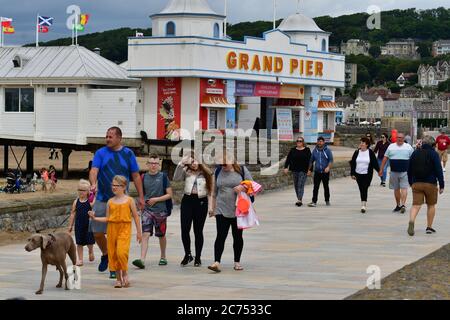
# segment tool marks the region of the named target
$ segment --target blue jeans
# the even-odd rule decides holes
[[[383,171],[383,175],[381,178],[380,176],[381,182],[386,182],[387,175],[387,171],[389,166],[389,159],[386,163],[386,164]],[[378,161],[378,163],[381,169],[381,165],[383,160],[381,159],[377,159]]]

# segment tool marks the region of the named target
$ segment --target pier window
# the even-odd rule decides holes
[[[171,21],[167,23],[166,28],[166,36],[175,36],[176,30],[175,23]]]
[[[325,52],[327,51],[327,43],[326,39],[323,39],[322,42],[322,51]]]
[[[220,38],[220,28],[218,23],[215,23],[214,26],[214,32],[213,34],[214,38]]]
[[[5,112],[34,112],[34,88],[5,88]]]

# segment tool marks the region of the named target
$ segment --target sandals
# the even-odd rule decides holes
[[[212,264],[214,265],[208,266],[208,269],[213,271],[217,273],[221,272],[221,271],[218,265]]]
[[[122,283],[120,281],[116,281],[116,285],[115,283],[114,288],[122,288]]]
[[[78,261],[76,264],[76,266],[81,267],[83,266],[83,262],[82,261]]]
[[[240,265],[235,265],[234,268],[235,271],[241,271],[245,269]]]
[[[159,262],[159,266],[164,266],[168,264],[167,259],[163,258],[161,258]]]
[[[92,262],[96,259],[95,258],[94,254],[89,254],[89,261]]]

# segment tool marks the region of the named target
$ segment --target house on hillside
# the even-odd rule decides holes
[[[444,81],[450,78],[450,62],[446,61],[439,61],[436,66],[433,66],[421,64],[418,70],[418,81],[420,86],[425,87],[435,87],[439,85],[439,83]]]
[[[381,56],[392,56],[403,59],[410,59],[415,60],[420,59],[420,55],[417,51],[418,47],[416,44],[415,40],[411,39],[401,39],[397,40],[392,40],[385,44],[387,45],[381,47]]]
[[[411,82],[417,74],[415,73],[405,73],[401,72],[403,73],[397,78],[396,82],[400,88],[405,87],[406,84]]]

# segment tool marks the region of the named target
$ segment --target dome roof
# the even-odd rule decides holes
[[[163,15],[176,14],[192,14],[213,15],[219,15],[214,11],[213,11],[206,0],[171,0],[167,6],[159,14]]]
[[[326,32],[319,28],[313,19],[297,12],[296,14],[290,16],[283,20],[278,29],[282,31],[295,31],[322,32]]]

